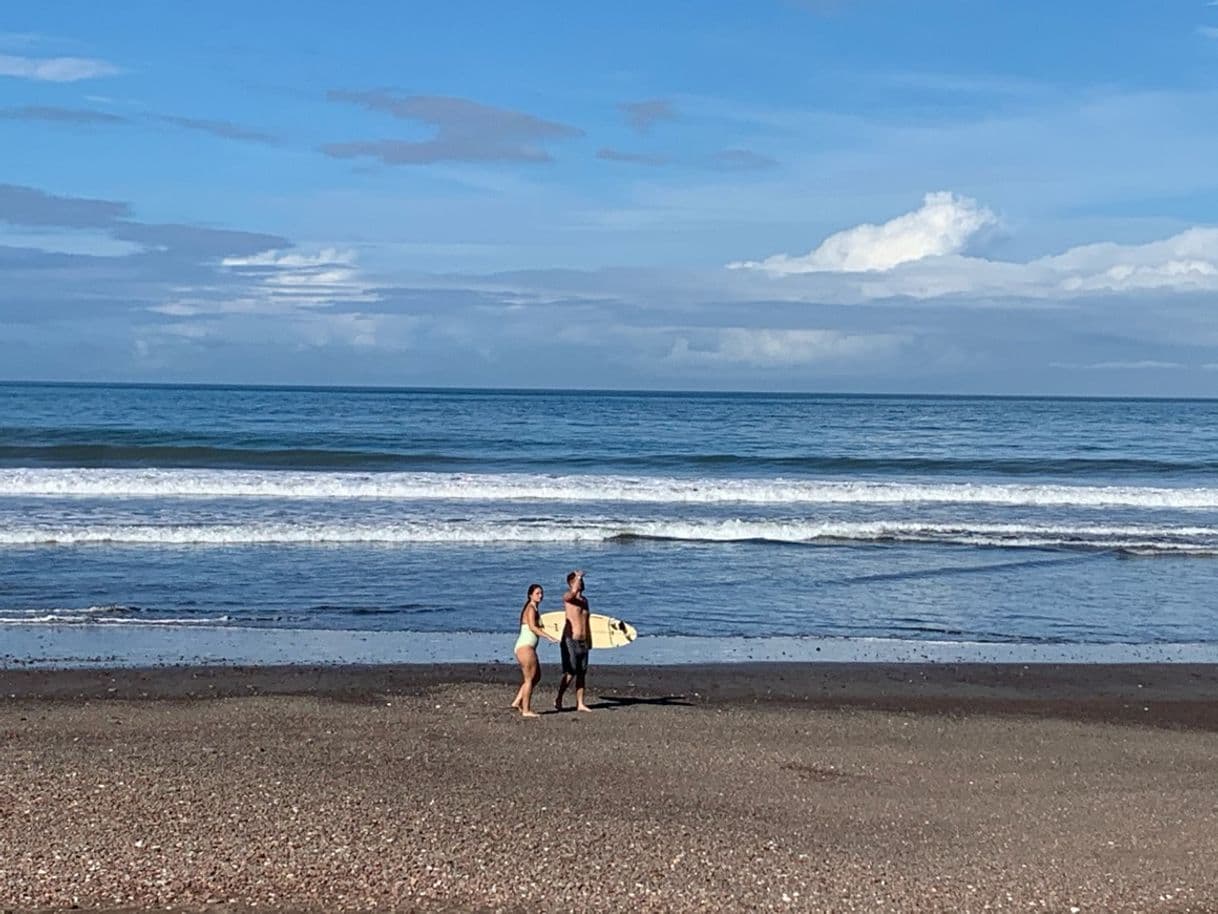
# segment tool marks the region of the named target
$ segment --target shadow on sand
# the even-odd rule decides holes
[[[597,701],[588,705],[593,709],[613,710],[634,705],[644,705],[674,707],[689,707],[693,704],[687,700],[684,695],[672,695],[668,696],[648,698],[626,696],[599,696]]]

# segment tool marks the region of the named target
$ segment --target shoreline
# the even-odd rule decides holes
[[[408,664],[514,663],[509,633],[262,628],[235,626],[77,623],[73,624],[9,624],[0,626],[0,670],[27,668],[97,668],[177,666],[389,665]],[[595,667],[773,663],[1086,664],[1218,664],[1218,643],[1119,643],[997,642],[798,636],[713,637],[644,634],[630,646],[592,654]],[[539,653],[543,666],[558,662],[557,650],[543,644]]]
[[[1218,732],[1218,664],[1016,664],[736,662],[705,664],[591,666],[588,692],[616,705],[671,700],[709,709],[760,708],[822,710],[856,709],[922,715],[1023,716]],[[505,663],[214,665],[176,665],[149,667],[43,668],[0,668],[0,701],[71,702],[116,701],[181,701],[251,697],[306,697],[368,704],[385,695],[422,695],[444,687],[485,686],[508,692],[520,681],[516,665]],[[538,688],[539,707],[557,682],[558,666],[543,663],[543,679]]]

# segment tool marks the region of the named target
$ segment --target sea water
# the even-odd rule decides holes
[[[781,644],[942,646],[958,644],[1063,646],[1218,647],[1218,401],[740,394],[0,384],[0,656],[17,663],[35,642],[46,656],[102,644],[114,663],[140,653],[151,629],[171,632],[185,660],[206,631],[210,640],[385,645],[431,644],[447,660],[453,644],[510,642],[529,583],[546,587],[545,610],[558,608],[567,570],[584,568],[592,610],[628,619],[663,657],[680,660],[682,643],[735,658],[742,643],[769,646],[748,656],[787,656]]]

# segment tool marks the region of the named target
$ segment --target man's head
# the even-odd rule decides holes
[[[584,573],[580,570],[575,570],[568,573],[566,577],[567,584],[569,589],[576,593],[582,592],[584,584]]]

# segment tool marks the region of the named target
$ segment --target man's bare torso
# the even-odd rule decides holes
[[[579,641],[587,641],[589,630],[589,608],[587,599],[581,594],[571,591],[564,593],[563,602],[566,621],[564,635]]]

